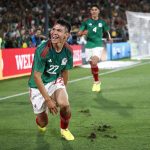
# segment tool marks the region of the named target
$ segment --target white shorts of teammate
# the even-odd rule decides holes
[[[37,114],[41,113],[45,111],[46,112],[48,112],[48,107],[47,107],[44,99],[40,92],[37,88],[30,88],[30,98],[32,105],[34,113]],[[65,100],[68,102],[65,102],[69,104],[68,99],[68,95],[66,89],[66,88],[62,79],[63,78],[58,78],[57,80],[49,83],[45,85],[46,91],[48,92],[49,96],[51,96],[53,100],[57,103],[56,98],[55,100],[56,94],[54,93],[60,89],[62,89],[64,94]]]
[[[105,47],[98,47],[94,48],[87,48],[85,49],[85,53],[86,61],[90,61],[91,59],[91,57],[96,56],[100,59],[99,60],[101,59],[104,48]]]

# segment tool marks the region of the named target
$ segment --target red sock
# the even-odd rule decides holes
[[[48,124],[48,117],[46,113],[44,112],[40,115],[42,115],[42,121],[41,119],[42,123],[40,122],[39,121],[37,116],[36,118],[36,124],[41,127],[43,128],[44,127]]]
[[[36,124],[40,126],[40,125],[38,121],[38,117],[36,117]]]
[[[99,70],[98,65],[92,65],[91,63],[91,71],[93,75],[94,81],[99,81],[99,77],[98,76]]]
[[[63,130],[64,129],[68,128],[70,117],[71,119],[71,113],[68,115],[69,114],[65,115],[61,112],[60,113],[60,126]]]

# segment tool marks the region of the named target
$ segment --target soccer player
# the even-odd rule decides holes
[[[107,32],[109,42],[110,41],[112,41],[111,37],[109,33],[109,28],[106,22],[103,20],[99,18],[100,9],[99,9],[98,5],[94,5],[96,4],[92,5],[90,10],[91,18],[86,19],[88,20],[83,21],[80,27],[78,34],[78,36],[81,36],[84,43],[83,37],[86,37],[85,49],[85,53],[86,61],[90,62],[91,72],[93,76],[94,81],[92,89],[92,91],[96,92],[100,92],[101,88],[100,86],[101,84],[101,80],[99,79],[98,72],[99,74],[98,62],[100,61],[102,54],[102,53],[104,49],[102,39],[104,31],[105,32]]]
[[[58,108],[59,106],[60,120],[60,132],[62,136],[63,137],[67,140],[74,140],[74,137],[68,129],[69,121],[71,117],[71,113],[70,106],[68,99],[68,96],[66,88],[67,83],[68,79],[68,70],[72,68],[73,64],[73,56],[71,48],[66,42],[66,41],[70,34],[71,26],[67,21],[61,19],[57,21],[51,30],[50,35],[51,35],[51,39],[41,43],[37,48],[35,52],[34,60],[32,70],[31,76],[29,80],[28,84],[30,88],[30,97],[33,108],[33,110],[36,115],[36,123],[40,131],[45,131],[48,123],[48,110],[55,116],[58,112]]]

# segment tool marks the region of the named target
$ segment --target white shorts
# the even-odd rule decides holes
[[[46,105],[45,101],[39,90],[36,88],[30,88],[30,98],[32,105],[34,113],[37,114],[41,113],[48,110],[47,106]],[[49,83],[45,85],[45,87],[50,97],[56,90],[60,89],[64,89],[66,92],[66,88],[65,86],[62,78],[58,78],[57,80]]]
[[[85,49],[85,53],[86,61],[90,61],[92,56],[96,56],[100,59],[101,59],[102,53],[104,49],[104,47],[97,47],[95,48],[87,48]]]

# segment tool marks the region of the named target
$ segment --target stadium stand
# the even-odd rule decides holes
[[[125,12],[126,10],[130,11],[141,12],[150,12],[150,4],[149,0],[83,0],[75,0],[77,1],[71,0],[62,0],[64,1],[58,0],[47,0],[48,2],[47,9],[48,7],[49,29],[54,24],[55,20],[62,17],[69,21],[72,25],[72,36],[73,41],[70,43],[76,43],[76,33],[83,19],[87,18],[89,14],[88,14],[91,3],[96,3],[100,5],[101,9],[101,17],[110,25],[111,29],[111,34],[114,39],[120,41],[118,40],[124,41],[128,40],[128,34],[126,17]],[[16,0],[0,0],[0,39],[2,39],[2,42],[0,42],[0,47],[3,48],[31,47],[35,47],[30,38],[34,35],[37,28],[41,30],[42,33],[44,33],[45,16],[44,5],[44,0],[24,0],[20,1]]]

